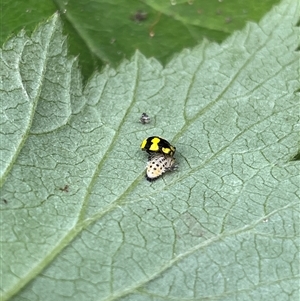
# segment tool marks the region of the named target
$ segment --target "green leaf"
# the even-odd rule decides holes
[[[254,0],[245,2],[240,0],[222,1],[182,0],[160,1],[146,0],[142,2],[134,0],[112,0],[108,1],[98,0],[91,2],[84,0],[53,1],[27,0],[3,0],[0,22],[1,27],[0,36],[0,44],[2,44],[12,32],[17,32],[25,27],[29,31],[34,30],[37,23],[43,21],[59,9],[64,25],[64,33],[68,36],[69,46],[69,52],[77,56],[80,52],[80,64],[84,78],[87,80],[97,66],[100,71],[102,64],[108,62],[113,66],[117,66],[124,57],[129,59],[138,48],[145,55],[149,57],[153,56],[164,64],[176,53],[187,47],[192,47],[198,44],[205,37],[212,41],[222,42],[232,31],[243,28],[247,20],[258,21],[279,0]]]
[[[67,48],[58,15],[54,16],[36,30],[30,38],[22,32],[8,41],[1,50],[1,166],[1,300],[265,300],[299,300],[299,161],[292,160],[298,152],[299,66],[297,15],[298,2],[287,0],[271,11],[259,24],[249,23],[243,31],[235,33],[221,45],[205,41],[197,47],[178,54],[164,69],[155,59],[147,59],[138,51],[130,61],[125,61],[115,70],[107,68],[93,76],[83,89],[76,59],[67,56]],[[139,150],[140,141],[151,135],[163,136],[177,147],[176,158],[179,167],[151,184],[144,179],[147,156]],[[144,111],[152,118],[151,124],[142,125],[138,120]]]
[[[103,61],[115,66],[124,58],[129,58],[138,49],[148,57],[154,57],[163,63],[167,62],[174,54],[186,47],[192,47],[198,44],[205,37],[218,42],[222,41],[235,30],[242,28],[247,20],[257,20],[275,4],[274,0],[257,1],[257,0],[247,2],[237,0],[223,1],[179,0],[162,1],[152,0],[139,1],[133,0],[113,0],[109,1],[103,0],[96,0],[92,2],[73,0],[66,1],[62,0],[54,0],[65,17],[86,44],[90,51]]]

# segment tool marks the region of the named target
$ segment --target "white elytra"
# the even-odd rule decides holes
[[[153,181],[160,177],[163,174],[168,171],[173,171],[176,167],[174,158],[170,156],[166,156],[161,154],[150,158],[147,164],[146,175],[147,180],[149,181]]]

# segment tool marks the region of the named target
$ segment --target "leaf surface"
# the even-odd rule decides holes
[[[1,28],[0,35],[0,44],[7,40],[8,36],[25,28],[29,32],[34,30],[39,22],[43,22],[59,9],[64,25],[63,31],[68,37],[68,52],[76,56],[80,53],[80,64],[84,80],[88,79],[96,68],[100,69],[108,62],[115,67],[125,58],[130,58],[138,48],[147,57],[154,57],[164,64],[176,53],[187,47],[194,47],[205,37],[212,41],[222,42],[233,31],[243,28],[248,20],[259,21],[266,12],[270,10],[279,0],[254,0],[245,2],[240,0],[222,1],[180,0],[174,1],[159,1],[113,0],[108,1],[102,0],[96,0],[88,2],[84,0],[70,0],[66,1],[56,0],[26,0],[2,0],[2,13],[0,21]]]
[[[59,18],[55,15],[29,38],[22,32],[8,41],[1,50],[1,170],[1,300],[286,300],[299,300],[299,161],[292,161],[298,150],[299,68],[297,13],[299,7],[295,1],[285,1],[275,8],[258,24],[249,23],[243,31],[235,33],[221,45],[205,42],[191,50],[184,50],[164,68],[155,59],[147,59],[138,51],[130,61],[124,61],[116,70],[107,68],[93,76],[83,89],[76,59],[68,56]],[[179,168],[152,183],[146,182],[144,175],[147,156],[138,149],[142,139],[155,135],[165,137],[178,149],[175,155]],[[151,123],[144,125],[138,122],[143,111],[151,117]]]

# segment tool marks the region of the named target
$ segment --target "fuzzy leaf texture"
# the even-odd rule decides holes
[[[194,49],[181,52],[164,68],[154,59],[147,59],[138,51],[130,61],[124,61],[117,69],[107,68],[93,76],[84,88],[76,59],[69,57],[58,14],[52,17],[29,37],[23,32],[12,38],[1,49],[1,240],[1,300],[99,300],[103,301],[178,300],[299,300],[299,161],[292,160],[298,152],[299,92],[298,1],[286,0],[276,7],[258,24],[250,23],[240,32],[236,32],[221,45],[205,42]],[[147,155],[138,149],[142,140],[155,134],[164,137],[177,147],[176,158],[179,168],[152,183],[147,182],[144,177]],[[144,111],[153,119],[150,124],[141,124],[138,120]]]

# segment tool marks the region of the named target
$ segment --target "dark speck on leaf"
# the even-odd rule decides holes
[[[132,15],[131,19],[136,22],[138,22],[138,23],[143,21],[147,19],[147,15],[148,15],[147,13],[140,10],[139,10],[134,14]]]
[[[69,190],[69,185],[66,185],[62,188],[60,188],[58,189],[64,192],[68,192],[69,191],[68,188]]]

